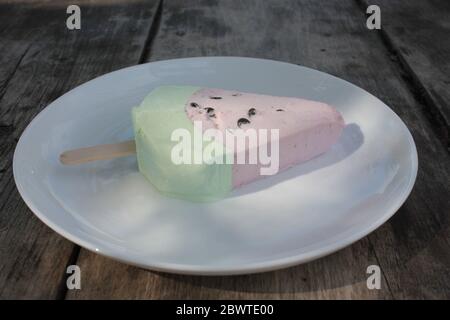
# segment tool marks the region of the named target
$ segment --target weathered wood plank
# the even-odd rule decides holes
[[[368,265],[377,264],[376,257],[365,239],[338,253],[308,264],[277,271],[259,274],[226,277],[188,276],[152,272],[123,264],[90,252],[86,250],[82,250],[77,263],[82,271],[82,289],[68,292],[68,299],[224,299],[385,299],[391,297],[386,282],[382,279],[382,290],[368,290],[366,284],[366,269]]]
[[[18,24],[26,24],[26,15],[23,10],[22,10],[16,6],[7,5],[4,3],[0,3],[0,16],[1,18],[0,23],[1,27],[0,32],[0,82],[0,99],[4,94],[7,86],[13,75],[26,53],[30,45],[30,41],[22,41],[18,39],[23,32],[23,29],[15,28]],[[1,120],[0,124],[4,127],[8,125]],[[0,165],[0,171],[2,168]]]
[[[334,74],[352,82],[375,94],[391,106],[409,127],[416,141],[420,159],[420,170],[415,188],[409,199],[392,220],[371,235],[350,247],[331,256],[302,266],[259,275],[236,277],[203,277],[173,276],[150,272],[112,262],[108,259],[85,252],[80,256],[79,263],[84,273],[86,283],[82,291],[70,292],[69,298],[123,298],[127,297],[142,298],[357,298],[390,297],[389,288],[396,298],[448,298],[450,290],[449,233],[448,229],[450,161],[448,154],[434,134],[432,126],[425,117],[423,107],[403,79],[402,70],[392,58],[377,33],[368,30],[365,25],[366,16],[357,3],[348,1],[275,1],[233,1],[219,2],[191,1],[187,3],[180,1],[165,2],[160,30],[150,55],[151,60],[204,55],[238,55],[277,59],[308,66]],[[384,282],[380,291],[372,292],[365,288],[365,268],[371,263],[379,263],[389,283]],[[107,279],[119,279],[106,284]]]
[[[64,295],[64,278],[66,265],[74,259],[73,254],[75,246],[52,231],[37,219],[24,204],[16,190],[12,175],[12,156],[15,145],[22,131],[32,118],[44,107],[60,95],[79,84],[107,72],[138,63],[159,1],[135,1],[128,3],[111,0],[95,4],[88,1],[77,1],[82,11],[82,28],[78,31],[69,31],[65,26],[66,8],[70,1],[60,1],[30,2],[18,4],[11,2],[1,2],[0,25],[3,30],[0,37],[1,59],[14,56],[18,62],[16,70],[11,71],[7,65],[0,64],[0,74],[11,74],[0,78],[5,87],[0,102],[0,120],[7,125],[0,135],[1,147],[0,152],[3,166],[0,175],[0,211],[0,298],[58,298]],[[14,26],[8,17],[11,12],[16,12]]]
[[[445,0],[422,1],[390,0],[382,0],[375,3],[381,7],[382,24],[381,35],[386,38],[388,44],[398,57],[411,80],[413,86],[423,98],[426,105],[426,110],[432,118],[443,138],[448,150],[450,150],[450,69],[450,25],[449,21],[450,11],[450,2]],[[364,0],[361,2],[367,6],[372,1]]]

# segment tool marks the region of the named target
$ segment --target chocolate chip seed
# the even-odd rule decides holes
[[[279,109],[275,110],[278,112],[285,111],[283,109]]]
[[[216,118],[216,116],[214,112],[215,111],[214,108],[208,107],[204,109],[206,110],[208,116],[211,118]]]
[[[254,108],[250,108],[248,111],[248,116],[250,117],[255,115],[256,113],[256,109]]]
[[[199,106],[197,103],[193,102],[189,104],[191,105],[190,106],[194,108],[198,108]]]
[[[222,99],[222,97],[216,96],[210,96],[210,99],[214,99],[217,100]]]
[[[238,127],[239,127],[240,129],[241,125],[245,124],[249,124],[250,122],[248,119],[244,118],[240,118],[237,122]]]

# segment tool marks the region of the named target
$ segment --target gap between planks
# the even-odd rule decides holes
[[[164,0],[160,0],[157,7],[155,15],[148,31],[148,34],[141,54],[139,59],[138,64],[142,64],[147,62],[150,57],[151,53],[152,45],[156,37],[160,27],[163,8],[163,4]]]
[[[149,59],[153,42],[156,37],[160,27],[162,14],[163,10],[163,4],[164,0],[160,0],[157,7],[156,12],[149,27],[146,40],[144,45],[139,59],[138,64],[146,63],[147,59]],[[61,281],[56,300],[63,300],[67,299],[68,289],[66,283],[68,276],[67,274],[64,274]],[[80,253],[82,249],[79,245],[74,243],[74,247],[71,255],[68,260],[67,266],[77,264]]]
[[[7,91],[7,90],[9,83],[14,76],[19,67],[32,45],[31,44],[27,46],[27,47],[22,54],[18,60],[11,73],[5,81],[3,87],[4,88],[0,88],[0,101],[1,101],[4,95]]]
[[[429,94],[426,88],[416,73],[406,60],[403,55],[395,44],[392,38],[386,30],[381,27],[381,29],[375,31],[381,40],[392,59],[397,66],[404,82],[417,101],[424,106],[423,111],[426,117],[431,124],[434,133],[447,151],[450,153],[450,127],[431,96]],[[366,13],[367,4],[365,0],[354,0],[358,6],[362,9],[364,14]]]

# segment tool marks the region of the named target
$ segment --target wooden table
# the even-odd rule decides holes
[[[449,154],[450,84],[450,1],[437,1],[377,0],[381,10],[382,30],[369,30],[366,26],[366,9],[370,1],[360,0],[225,0],[193,0],[77,1],[0,1],[0,254],[0,298],[86,299],[91,298],[224,298],[238,299],[257,298],[394,299],[450,298],[450,158]],[[413,192],[397,214],[376,231],[349,247],[317,261],[283,270],[253,275],[222,277],[201,277],[173,275],[147,271],[120,263],[90,252],[59,236],[36,218],[22,200],[15,186],[12,171],[13,151],[22,131],[35,115],[59,96],[86,81],[113,70],[150,61],[183,57],[214,55],[247,56],[274,59],[311,67],[343,78],[367,90],[391,106],[407,125],[415,139],[419,155],[419,172]],[[65,283],[67,265],[78,264],[82,271],[82,290],[67,290]],[[80,4],[82,16],[81,30],[68,30],[65,25],[67,4]],[[380,265],[382,272],[381,290],[369,290],[366,285],[366,267],[372,264]]]

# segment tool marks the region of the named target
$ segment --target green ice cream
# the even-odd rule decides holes
[[[159,191],[165,195],[192,201],[211,201],[220,199],[226,196],[232,188],[232,164],[175,164],[171,158],[172,149],[179,142],[170,140],[174,130],[182,128],[188,130],[193,137],[194,133],[194,126],[192,122],[187,116],[185,110],[185,105],[191,95],[201,88],[189,86],[163,86],[152,91],[143,101],[140,106],[133,108],[132,113],[139,170]],[[195,150],[192,143],[191,154],[201,151]]]

